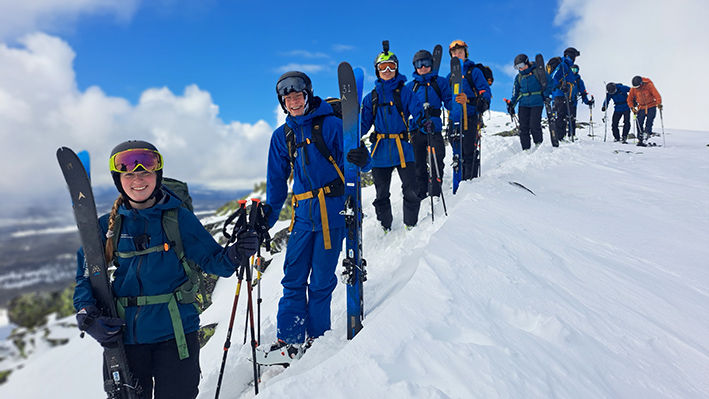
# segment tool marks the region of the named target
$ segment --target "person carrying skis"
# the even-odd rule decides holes
[[[643,141],[644,135],[647,140],[652,134],[652,129],[655,117],[658,109],[662,110],[662,99],[653,82],[648,78],[636,76],[632,80],[632,87],[629,92],[627,102],[633,113],[637,115],[638,127],[643,132],[638,132],[638,146],[647,146]]]
[[[460,93],[455,97],[455,101],[460,104],[466,104],[467,115],[462,115],[460,107],[452,107],[449,123],[449,135],[455,125],[466,127],[465,119],[467,118],[467,131],[463,127],[462,136],[462,151],[463,161],[462,180],[468,180],[477,177],[479,168],[476,145],[480,135],[478,123],[478,116],[488,109],[492,96],[489,84],[481,70],[477,68],[475,63],[469,59],[468,46],[463,40],[454,40],[449,46],[449,53],[451,58],[455,57],[464,61],[462,70],[463,78]],[[451,81],[450,73],[447,77],[447,82]]]
[[[445,146],[442,134],[442,121],[441,116],[444,105],[447,109],[451,109],[452,92],[444,77],[438,76],[438,70],[433,70],[433,55],[426,50],[421,50],[414,54],[413,63],[415,70],[412,76],[414,80],[405,85],[415,93],[422,104],[429,103],[428,110],[424,110],[425,120],[423,130],[415,129],[411,131],[411,143],[414,150],[419,199],[424,199],[427,195],[440,196],[443,170],[444,170]],[[429,137],[436,156],[437,168],[433,165],[428,165],[428,155],[427,148]],[[429,167],[433,184],[431,193],[428,193],[428,186],[429,172]],[[440,172],[441,176],[436,176],[436,169]]]
[[[131,140],[118,145],[111,151],[110,168],[114,183],[120,194],[109,213],[100,218],[100,227],[105,241],[107,264],[116,267],[112,284],[120,318],[113,318],[102,315],[92,291],[88,267],[85,263],[83,248],[79,250],[77,258],[78,264],[74,297],[78,326],[104,346],[116,345],[119,340],[123,342],[129,368],[142,390],[141,398],[197,397],[200,376],[198,331],[200,327],[194,283],[190,278],[186,258],[196,262],[205,272],[224,277],[230,276],[240,264],[242,258],[252,256],[257,250],[258,238],[254,230],[239,233],[236,243],[224,250],[201,224],[198,218],[188,209],[181,207],[182,201],[176,194],[162,185],[163,158],[155,146],[145,141]],[[164,227],[164,213],[175,211],[185,258],[180,258]],[[104,363],[104,380],[111,379]]]
[[[577,58],[581,53],[573,47],[568,47],[564,52],[563,57],[557,67],[552,71],[550,71],[550,75],[553,80],[554,90],[552,94],[556,116],[556,129],[557,137],[559,141],[563,140],[567,134],[573,135],[575,121],[573,120],[575,113],[571,113],[571,100],[573,92],[573,86],[576,80],[571,68]],[[571,131],[568,130],[571,125]]]
[[[630,88],[620,83],[615,83],[611,82],[606,85],[607,94],[600,111],[605,112],[612,99],[614,103],[614,111],[612,117],[612,132],[615,143],[620,141],[624,144],[627,144],[627,138],[631,127],[630,120],[630,108],[628,105],[627,99]],[[619,129],[619,122],[622,116],[623,120],[623,127],[622,138]]]
[[[530,62],[526,54],[519,54],[514,61],[514,67],[519,71],[517,77],[515,78],[512,96],[508,103],[508,107],[513,111],[516,104],[519,104],[518,119],[519,117],[519,133],[521,145],[523,150],[527,150],[531,148],[530,134],[536,146],[540,145],[543,141],[543,136],[541,124],[542,111],[544,107],[544,100],[550,97],[553,87],[549,84],[543,92],[542,85],[537,77],[533,72],[537,66],[534,62]],[[544,70],[540,72],[547,74]]]
[[[589,95],[586,90],[584,82],[580,76],[578,65],[574,64],[571,68],[572,75],[575,81],[572,85],[570,108],[572,119],[572,130],[575,136],[578,99],[581,98],[584,104],[593,107],[595,100],[592,95],[590,101],[588,97]]]
[[[390,188],[392,172],[397,169],[402,184],[403,200],[403,220],[407,231],[417,224],[420,205],[420,198],[418,194],[414,151],[409,139],[409,117],[413,117],[417,128],[421,129],[423,124],[423,106],[415,92],[404,85],[406,77],[398,72],[398,57],[387,49],[376,56],[374,64],[377,79],[374,83],[375,88],[363,98],[361,112],[361,131],[363,135],[374,125],[374,130],[370,135],[370,140],[373,144],[371,152],[372,156],[372,173],[377,197],[373,203],[377,218],[386,232],[391,230],[393,219],[390,198]]]
[[[277,80],[276,91],[280,105],[287,115],[285,123],[273,132],[270,143],[267,171],[267,203],[264,208],[270,228],[276,223],[289,191],[289,180],[292,175],[292,195],[293,214],[284,262],[283,293],[278,305],[276,343],[257,347],[256,362],[265,365],[279,364],[284,365],[301,356],[314,340],[331,329],[331,298],[338,281],[336,270],[346,229],[344,217],[340,213],[344,208],[344,180],[343,127],[342,120],[334,115],[332,105],[313,94],[312,81],[304,72],[289,71]],[[367,170],[370,160],[366,147],[362,146],[351,151],[348,160]]]

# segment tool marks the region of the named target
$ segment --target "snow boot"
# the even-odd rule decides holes
[[[299,359],[303,354],[305,350],[300,344],[289,344],[279,339],[278,341],[267,347],[260,347],[256,349],[256,362],[261,365],[280,365],[287,367],[295,360]]]

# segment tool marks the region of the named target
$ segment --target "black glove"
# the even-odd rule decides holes
[[[366,165],[369,158],[369,152],[364,144],[360,142],[361,145],[358,147],[349,151],[347,155],[347,161],[361,168]]]
[[[570,88],[570,86],[568,85],[563,84],[560,89],[561,89],[562,92],[567,93],[569,92]]]
[[[236,235],[237,239],[235,243],[228,248],[227,253],[228,257],[236,267],[240,266],[242,259],[247,258],[253,255],[257,252],[259,245],[259,240],[258,235],[254,230],[246,229],[242,229]]]
[[[512,104],[511,100],[508,100],[507,103],[507,110],[510,115],[514,115],[515,113],[514,105]]]
[[[79,329],[87,333],[102,345],[113,343],[122,338],[122,328],[127,324],[123,319],[107,317],[101,315],[99,310],[95,305],[91,305],[80,310],[76,316]]]
[[[486,99],[482,98],[478,98],[478,100],[476,106],[476,110],[480,115],[489,109],[489,103]]]
[[[435,129],[435,127],[433,121],[429,119],[423,124],[424,126],[424,128],[423,133],[427,134],[429,133],[433,133]]]
[[[606,111],[606,107],[604,106],[602,106],[601,111],[604,112]]]
[[[261,203],[261,212],[258,216],[256,223],[258,232],[263,230],[267,231],[270,229],[270,225],[269,221],[270,217],[273,212],[272,207],[266,203]]]

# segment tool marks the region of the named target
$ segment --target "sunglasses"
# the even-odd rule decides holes
[[[281,96],[285,96],[292,92],[301,92],[306,90],[307,86],[305,80],[300,77],[295,76],[291,76],[282,80],[277,83],[277,93]]]
[[[414,63],[415,68],[418,69],[425,67],[432,67],[433,65],[433,61],[430,59],[418,59],[420,60],[416,60]]]
[[[394,62],[389,61],[387,62],[382,62],[377,65],[378,70],[381,72],[389,71],[394,73],[397,69],[397,64]]]
[[[163,158],[159,152],[148,149],[130,149],[114,154],[110,160],[110,169],[112,172],[125,173],[132,173],[142,167],[145,171],[154,172],[163,168]]]

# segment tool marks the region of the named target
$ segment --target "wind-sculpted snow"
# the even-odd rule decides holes
[[[405,232],[401,218],[402,200],[397,177],[392,182],[393,230],[385,235],[375,218],[372,187],[364,189],[364,256],[369,263],[365,294],[365,327],[351,342],[345,339],[345,287],[340,283],[333,296],[333,330],[317,340],[305,356],[288,368],[263,368],[260,398],[623,398],[704,398],[709,390],[709,277],[709,162],[706,133],[667,130],[665,148],[642,148],[590,139],[582,129],[578,141],[551,148],[547,134],[542,147],[523,153],[517,137],[498,137],[492,133],[508,128],[506,115],[494,113],[482,138],[482,178],[462,183],[456,196],[451,195],[450,168],[446,171],[447,218],[437,200],[435,223],[431,223],[429,199],[423,201],[418,226]],[[34,355],[0,387],[2,397],[92,398],[101,396],[100,347],[89,339],[79,340],[73,332],[70,344]],[[213,398],[236,279],[221,279],[214,294],[215,304],[203,314],[203,324],[220,323],[201,355],[203,375],[200,398]],[[241,346],[245,306],[242,302],[238,312],[221,397],[253,398],[248,345]],[[275,256],[262,281],[262,343],[275,339],[275,315],[281,290],[283,252]],[[59,373],[56,385],[31,383]],[[60,359],[72,359],[74,367],[55,367]],[[82,384],[75,384],[78,369],[85,370]],[[535,193],[510,185],[510,181],[520,182]],[[64,331],[55,326],[52,335]]]

